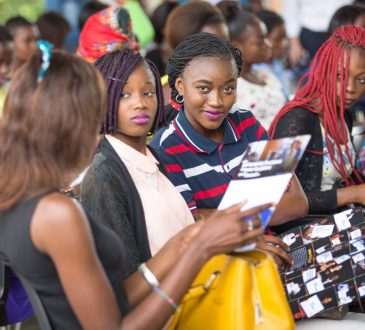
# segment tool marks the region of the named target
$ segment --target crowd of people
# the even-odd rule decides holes
[[[311,10],[305,1],[284,1],[284,16],[266,8],[261,1],[253,1],[246,8],[237,1],[163,1],[152,9],[140,1],[129,0],[112,2],[88,1],[81,10],[79,17],[80,36],[76,55],[65,50],[65,39],[71,28],[69,22],[57,12],[45,12],[33,23],[20,16],[9,18],[0,31],[0,260],[6,261],[15,272],[28,279],[40,298],[54,329],[70,329],[163,328],[201,268],[211,257],[253,243],[257,249],[271,255],[279,268],[292,264],[286,244],[278,237],[280,225],[293,228],[309,214],[332,214],[344,208],[365,205],[365,187],[362,152],[354,147],[351,132],[359,117],[355,113],[365,113],[365,5],[363,1],[333,1],[325,4],[326,15],[316,15],[308,26],[307,16],[294,22],[286,17],[289,10],[307,14]],[[278,205],[265,204],[242,212],[243,202],[224,210],[217,210],[230,182],[235,176],[243,154],[250,142],[309,134],[311,139]],[[262,228],[259,213],[273,206],[275,211],[270,221],[271,230]],[[19,294],[10,284],[9,295]]]

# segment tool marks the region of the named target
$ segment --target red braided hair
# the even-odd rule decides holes
[[[323,45],[318,50],[310,66],[309,72],[300,79],[294,98],[285,105],[279,112],[274,119],[270,127],[269,132],[271,137],[273,136],[277,125],[280,118],[295,108],[300,107],[304,108],[311,112],[323,115],[323,124],[325,132],[325,137],[330,157],[335,167],[342,176],[347,186],[355,184],[354,180],[348,176],[343,155],[341,151],[340,142],[342,141],[347,142],[347,131],[344,116],[345,111],[344,104],[348,77],[350,57],[350,49],[356,47],[365,49],[365,29],[354,25],[346,25],[339,27]],[[345,151],[350,163],[353,172],[359,182],[363,182],[360,175],[354,167],[351,154],[347,143],[345,143],[346,148]],[[339,109],[337,108],[336,95],[336,90],[338,79],[340,83],[340,105]],[[336,160],[335,151],[337,151],[340,157]],[[329,136],[332,137],[334,144],[330,143]]]

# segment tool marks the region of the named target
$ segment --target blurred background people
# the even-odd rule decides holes
[[[246,109],[252,111],[255,116],[267,130],[270,125],[272,120],[276,114],[286,102],[286,98],[281,84],[274,74],[268,71],[259,71],[253,68],[253,64],[266,63],[270,57],[271,47],[266,37],[266,28],[264,24],[258,17],[251,13],[242,10],[236,6],[232,7],[232,1],[222,1],[218,5],[226,19],[228,24],[230,37],[232,44],[240,50],[242,55],[243,67],[237,85],[237,99],[234,108]]]
[[[65,45],[65,40],[68,33],[71,29],[71,26],[65,18],[59,14],[55,12],[46,12],[39,16],[35,24],[38,27],[40,39],[47,41],[51,43],[55,49],[63,49]]]
[[[6,29],[9,31],[13,38],[14,47],[13,50],[13,57],[11,67],[11,71],[14,71],[27,61],[36,51],[36,41],[38,37],[38,32],[34,24],[33,24],[23,17],[21,16],[16,16],[7,20],[5,24]]]

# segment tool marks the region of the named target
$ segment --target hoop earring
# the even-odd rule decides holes
[[[184,99],[183,95],[178,94],[177,96],[176,94],[175,100],[177,103],[182,104],[184,101]]]

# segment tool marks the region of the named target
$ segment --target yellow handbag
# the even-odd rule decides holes
[[[294,320],[283,289],[281,280],[273,260],[270,256],[258,251],[253,251],[244,254],[220,255],[213,257],[202,269],[194,281],[191,287],[181,302],[179,310],[175,313],[167,328],[181,330],[207,329],[212,330],[253,330],[288,330],[295,329]]]

